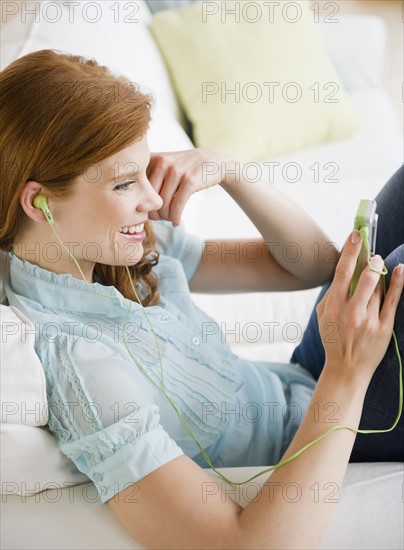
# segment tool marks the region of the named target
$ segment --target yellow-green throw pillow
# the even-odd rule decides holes
[[[192,126],[194,144],[199,147],[210,147],[227,152],[237,160],[244,162],[259,160],[323,142],[348,136],[359,127],[359,119],[328,57],[322,38],[314,20],[315,14],[306,2],[293,2],[207,1],[175,10],[161,11],[154,16],[149,27],[166,61],[180,102]]]

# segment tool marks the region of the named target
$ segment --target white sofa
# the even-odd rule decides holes
[[[331,58],[360,115],[362,127],[355,135],[345,140],[330,142],[273,159],[275,178],[273,183],[301,205],[328,233],[332,241],[341,246],[352,226],[353,218],[360,198],[373,198],[402,161],[402,134],[398,124],[399,117],[384,89],[386,33],[381,20],[373,17],[340,15],[338,25],[319,24]],[[63,457],[43,423],[32,429],[39,430],[53,467],[54,479],[65,479],[65,484],[41,485],[39,493],[29,495],[35,477],[29,469],[41,461],[41,446],[28,438],[27,426],[21,426],[21,447],[6,448],[11,440],[7,423],[1,424],[2,457],[1,548],[107,549],[141,548],[117,522],[107,506],[101,504],[93,485]],[[152,89],[158,100],[149,136],[150,151],[179,150],[194,147],[183,128],[184,116],[178,103],[162,58],[147,27],[151,14],[145,2],[137,0],[137,25],[129,26],[105,17],[91,27],[78,17],[73,27],[66,16],[66,2],[58,2],[65,16],[53,24],[44,17],[45,2],[18,2],[9,2],[14,8],[2,16],[1,69],[5,68],[12,60],[29,52],[45,48],[54,48],[90,56]],[[402,548],[404,543],[403,496],[404,469],[402,463],[350,464],[344,483],[337,496],[339,501],[321,548],[338,549]],[[287,362],[306,325],[319,288],[295,293],[218,295],[194,294],[193,298],[198,305],[218,321],[235,353],[252,359]],[[246,216],[221,188],[217,187],[192,196],[183,217],[187,231],[206,238],[255,237],[259,234]],[[233,480],[247,479],[261,468],[224,469]],[[19,481],[27,479],[25,491],[10,484],[16,463],[21,464]],[[287,182],[289,162],[299,167],[302,175],[297,183]],[[233,495],[243,506],[247,503],[252,494],[246,489]],[[3,306],[2,320],[16,313]],[[40,388],[38,365],[30,365]],[[320,181],[315,181],[313,163],[318,163]],[[269,321],[275,323],[271,335],[264,328]],[[292,334],[285,329],[290,323],[299,329]],[[37,15],[30,15],[27,8],[37,9]],[[259,330],[247,331],[251,322]],[[2,365],[7,349],[2,346]],[[262,476],[255,481],[261,484],[267,476]],[[108,2],[102,2],[103,10],[107,10]],[[22,18],[23,3],[27,14]],[[267,168],[261,163],[264,175]]]

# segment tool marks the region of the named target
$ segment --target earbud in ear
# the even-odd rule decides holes
[[[42,210],[46,218],[50,224],[54,224],[54,220],[49,208],[47,198],[45,195],[38,195],[34,197],[33,204],[35,208]]]

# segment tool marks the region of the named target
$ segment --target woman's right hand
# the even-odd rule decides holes
[[[352,297],[347,296],[362,242],[357,231],[354,231],[347,240],[336,268],[333,281],[323,298],[316,308],[319,328],[326,355],[325,369],[349,379],[359,377],[363,381],[366,376],[369,384],[374,373],[384,356],[391,340],[396,310],[402,293],[404,276],[400,271],[404,271],[403,266],[394,269],[386,296],[381,309],[382,288],[379,274],[367,266],[362,273],[355,291]],[[371,259],[372,266],[381,272],[384,262],[380,256],[376,256]],[[354,243],[353,235],[359,239]]]

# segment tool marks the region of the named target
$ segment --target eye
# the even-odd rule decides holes
[[[126,190],[128,189],[134,184],[138,182],[137,180],[132,180],[134,181],[129,181],[116,186],[115,188],[114,186],[114,190],[118,190],[118,191],[122,190]]]

